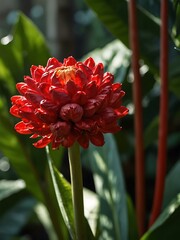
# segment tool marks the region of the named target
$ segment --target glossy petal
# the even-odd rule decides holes
[[[118,119],[123,117],[128,114],[128,109],[120,104],[125,93],[122,90],[122,84],[118,83],[113,83],[114,76],[108,72],[104,72],[104,67],[102,63],[96,64],[94,60],[90,57],[83,62],[78,62],[74,57],[68,57],[61,63],[55,58],[50,58],[45,67],[41,66],[32,66],[30,70],[32,76],[24,76],[24,82],[17,83],[16,87],[20,94],[11,97],[12,105],[9,112],[16,117],[20,118],[22,121],[15,125],[15,130],[21,134],[31,134],[31,138],[41,138],[33,145],[38,148],[42,148],[51,143],[54,150],[60,146],[71,147],[76,140],[83,148],[88,148],[90,142],[98,147],[104,145],[104,133],[115,133],[122,129],[118,124]]]

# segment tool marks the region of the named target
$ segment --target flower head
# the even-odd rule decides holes
[[[31,66],[31,76],[24,76],[24,82],[17,83],[16,87],[20,94],[11,98],[12,104],[10,111],[11,114],[23,120],[15,125],[15,130],[21,134],[31,134],[31,138],[42,137],[33,145],[38,148],[42,148],[51,143],[54,150],[61,145],[65,147],[71,147],[76,140],[84,148],[88,148],[90,142],[97,146],[102,146],[104,143],[104,133],[114,133],[122,129],[118,124],[118,119],[123,117],[128,113],[128,109],[120,104],[125,93],[121,89],[121,83],[113,83],[113,75],[107,71],[105,74],[102,62],[96,65],[93,59],[89,58],[83,62],[78,62],[73,57],[69,57],[62,63],[53,57],[49,59],[46,66]]]

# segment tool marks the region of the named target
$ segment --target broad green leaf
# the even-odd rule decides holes
[[[74,218],[72,201],[72,197],[71,186],[66,180],[63,176],[58,170],[52,162],[52,161],[49,154],[49,150],[50,149],[46,148],[49,166],[49,168],[51,175],[54,189],[57,199],[59,206],[59,210],[60,210],[63,217],[65,223],[68,229],[72,239],[76,239],[74,222]],[[86,219],[85,220],[86,224],[86,228],[88,240],[94,239],[90,228],[88,223]]]
[[[128,10],[127,1],[123,0],[117,1],[119,0],[114,0],[110,1],[102,0],[97,1],[89,0],[85,0],[89,5],[97,14],[100,19],[111,32],[129,48],[129,37],[128,14]],[[153,17],[142,9],[144,8],[139,8],[137,12],[138,17],[139,21],[139,25],[141,53],[142,57],[153,67],[153,69],[157,68],[159,61],[158,57],[159,53],[158,45],[159,31],[159,26]],[[141,36],[141,30],[144,29],[144,30]],[[156,56],[156,59],[153,57]]]
[[[47,45],[43,36],[38,28],[33,24],[31,20],[21,13],[19,16],[19,18],[14,30],[15,31],[14,38],[14,42],[15,46],[19,46],[21,49],[23,56],[25,71],[25,72],[29,72],[29,68],[32,64],[35,65],[44,65],[47,61],[47,60],[50,56],[49,49],[48,51]]]
[[[25,148],[21,139],[15,131],[14,129],[13,131],[13,126],[9,119],[6,115],[2,115],[3,109],[0,112],[0,117],[1,121],[0,128],[0,136],[1,134],[0,143],[0,149],[3,154],[9,159],[13,166],[13,167],[20,177],[24,180],[25,180],[27,187],[36,197],[42,201],[43,201],[43,197],[40,190],[37,177],[37,173],[35,171],[33,162],[30,157],[29,153],[27,152],[27,148]]]
[[[177,196],[161,214],[156,221],[148,231],[142,236],[141,240],[160,240],[158,239],[168,240],[172,239],[174,240],[178,240],[180,235],[180,228],[178,223],[180,222],[180,194],[177,195]]]
[[[56,233],[55,234],[54,230],[51,220],[50,222],[50,217],[48,212],[46,208],[43,204],[39,203],[34,207],[34,210],[38,218],[44,227],[48,235],[50,240],[52,239],[53,240],[58,240]]]
[[[180,82],[179,84],[180,80],[179,76],[173,80],[170,84],[170,89],[179,99],[180,97]],[[174,68],[178,69],[179,68],[174,66]],[[179,65],[179,62],[178,63]]]
[[[0,216],[0,236],[2,240],[8,240],[12,239],[12,237],[16,235],[27,222],[32,212],[34,206],[36,202],[34,198],[27,197],[27,198],[22,199],[13,206],[6,211],[7,212]]]
[[[136,219],[135,211],[132,201],[129,196],[127,196],[127,200],[128,216],[128,227],[129,227],[128,231],[129,229],[128,234],[128,240],[138,240],[138,233]]]
[[[15,132],[14,127],[15,123],[11,122],[12,117],[8,112],[10,97],[11,96],[16,93],[15,88],[15,83],[23,80],[23,74],[29,74],[29,67],[33,64],[45,64],[49,56],[49,52],[44,39],[42,35],[34,24],[26,17],[22,14],[20,14],[16,24],[15,24],[12,35],[12,40],[6,45],[0,44],[0,67],[2,67],[2,71],[0,71],[0,83],[3,88],[1,88],[4,99],[0,97],[0,117],[1,121],[0,128],[0,133],[2,137],[0,139],[0,151],[6,156],[7,156],[16,172],[20,177],[26,181],[27,188],[39,199],[43,202],[42,190],[39,182],[44,178],[45,169],[47,164],[45,150],[43,149],[37,149],[32,146],[32,140],[29,140],[29,136],[23,136]],[[60,155],[58,161],[60,161],[61,157]]]
[[[138,28],[140,51],[141,57],[150,68],[155,74],[159,74],[159,68],[160,46],[160,24],[161,24],[159,15],[153,15],[151,11],[144,8],[144,5],[139,3],[137,6]],[[96,1],[92,0],[85,0],[88,4],[97,14],[99,18],[116,38],[117,38],[129,48],[129,36],[128,13],[128,1],[124,0],[114,0],[110,1],[104,0],[100,0]],[[174,85],[174,80],[178,78],[180,74],[179,65],[179,53],[174,48],[174,43],[171,36],[171,30],[173,33],[173,28],[168,30],[170,33],[168,37],[169,43],[169,50],[168,48],[170,58],[169,65],[169,70],[170,86],[171,90],[177,92],[175,88],[171,88],[171,84]],[[159,1],[154,1],[151,5],[152,9],[153,8],[159,9]],[[174,20],[169,19],[169,23]],[[168,4],[173,8],[172,7],[172,3]],[[180,82],[179,80],[176,84]],[[179,89],[179,83],[178,86]]]
[[[179,179],[180,173],[180,161],[178,161],[173,167],[169,173],[166,178],[165,186],[164,197],[163,204],[163,208],[164,208],[170,203],[172,199],[174,199],[177,194],[180,193],[180,183]]]
[[[148,126],[145,130],[144,137],[145,148],[146,147],[147,147],[158,138],[158,128],[159,118],[157,117],[155,117]]]
[[[23,180],[13,180],[15,181],[7,180],[1,180],[0,183],[0,202],[3,198],[4,199],[17,192],[25,188],[25,184]]]
[[[100,234],[100,239],[124,240],[128,239],[128,222],[126,200],[126,196],[123,177],[122,171],[120,163],[120,158],[116,146],[115,142],[113,138],[110,134],[107,134],[105,138],[105,146],[97,148],[91,145],[88,150],[83,151],[82,153],[84,161],[88,161],[88,163],[91,167],[94,178],[95,186],[97,194],[99,198],[100,204],[99,214]]]
[[[47,148],[46,148],[49,167],[49,168],[51,175],[54,189],[57,199],[59,207],[59,209],[61,212],[65,223],[68,229],[72,239],[76,239],[75,236],[74,217],[73,213],[72,198],[71,193],[71,189],[70,185],[59,172],[53,164],[49,153],[49,149]]]
[[[35,197],[46,205],[55,229],[62,240],[67,238],[66,229],[63,229],[63,222],[61,214],[55,215],[58,208],[56,197],[51,193],[52,183],[50,186],[46,172],[47,165],[45,149],[36,149],[32,144],[32,140],[29,139],[29,136],[23,136],[15,132],[14,127],[15,123],[11,120],[16,120],[8,112],[10,97],[11,94],[16,94],[15,87],[15,83],[23,80],[23,74],[29,74],[29,68],[32,64],[37,65],[44,65],[47,61],[49,54],[45,41],[42,35],[31,21],[23,15],[20,15],[18,20],[14,28],[12,41],[6,45],[0,45],[1,54],[0,59],[0,66],[3,66],[3,74],[0,73],[0,84],[6,87],[7,91],[2,92],[3,98],[0,98],[0,117],[1,121],[0,128],[0,149],[1,153],[8,158],[18,176],[23,179],[26,183],[27,188]],[[55,154],[53,154],[54,158],[56,155],[56,163],[58,167],[61,160],[61,150]]]
[[[44,65],[47,61],[50,55],[46,44],[44,38],[40,32],[34,24],[26,16],[21,13],[18,18],[17,22],[12,32],[12,40],[6,45],[0,44],[0,49],[1,55],[0,57],[2,62],[11,73],[15,81],[15,82],[23,81],[23,75],[29,74],[29,68],[33,65]],[[11,80],[7,79],[8,83]]]
[[[36,202],[25,190],[25,185],[24,181],[20,180],[11,181],[6,180],[2,180],[1,182],[0,180],[0,193],[1,197],[0,202],[0,239],[5,240],[11,239],[19,232],[29,219],[30,216],[33,210],[33,208]]]
[[[130,51],[123,43],[118,40],[115,40],[113,41],[101,48],[96,49],[90,52],[82,58],[85,59],[90,56],[98,63],[99,62],[103,62],[104,66],[105,66],[105,70],[110,72],[114,74],[115,76],[115,81],[119,82],[123,82],[127,75],[129,69],[130,63],[131,52]]]
[[[94,235],[96,234],[97,224],[99,212],[99,200],[97,194],[93,192],[88,189],[84,188],[83,190],[84,204],[84,212],[85,216],[88,221]]]

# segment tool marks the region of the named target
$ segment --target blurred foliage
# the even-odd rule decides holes
[[[0,170],[0,178],[9,180],[1,180],[0,185],[0,239],[5,240],[17,236],[17,240],[22,238],[24,228],[36,223],[45,234],[45,239],[55,239],[56,231],[61,231],[62,239],[67,239],[69,235],[64,224],[63,217],[59,212],[59,206],[47,166],[47,158],[44,150],[36,149],[32,146],[32,141],[26,136],[21,136],[14,131],[14,125],[16,121],[9,113],[10,97],[16,94],[15,84],[23,79],[23,75],[28,75],[30,65],[45,65],[50,54],[43,36],[30,20],[21,14],[10,35],[6,44],[0,43]],[[98,62],[104,62],[105,70],[112,72],[115,76],[115,82],[123,82],[123,89],[126,93],[122,103],[130,109],[130,114],[121,123],[123,130],[114,137],[108,134],[104,148],[96,148],[92,147],[86,152],[82,150],[83,166],[91,171],[93,176],[96,193],[96,216],[94,220],[96,239],[116,239],[115,235],[121,234],[122,240],[137,239],[137,232],[135,220],[133,201],[126,197],[126,192],[133,198],[134,184],[132,180],[134,176],[134,132],[133,125],[134,107],[132,97],[132,74],[130,66],[131,54],[129,47],[127,0],[98,1],[86,0],[102,21],[115,36],[110,35],[96,18],[94,13],[86,7],[76,15],[79,38],[85,30],[89,33],[84,34],[84,41],[90,41],[89,47],[82,50],[86,55],[91,56]],[[180,99],[180,52],[173,47],[179,48],[179,12],[180,6],[179,1],[169,1],[169,112],[168,147],[168,172],[164,197],[164,211],[157,221],[142,238],[142,240],[171,239],[178,239],[180,234],[177,223],[180,219],[179,197],[180,187],[178,179],[180,172],[179,162],[180,156],[180,111],[179,107]],[[157,145],[157,136],[159,112],[159,59],[160,1],[146,1],[138,0],[138,15],[141,52],[141,70],[143,98],[144,135],[146,162],[147,183],[149,187],[147,195],[148,201],[151,200],[152,184],[154,180]],[[60,168],[62,159],[64,155],[64,148],[57,151],[51,151],[50,154],[55,163],[54,170],[58,184],[67,198],[70,194],[69,185],[65,179],[58,175],[56,169]],[[39,214],[37,206],[41,206],[41,214]],[[10,234],[4,236],[4,230]],[[65,211],[72,211],[64,206]],[[8,224],[11,218],[11,228]],[[95,48],[96,49],[88,53],[86,52]],[[118,206],[117,199],[121,199]],[[43,211],[44,218],[40,217]],[[149,213],[149,208],[147,208],[147,216]],[[120,234],[115,230],[120,229]],[[18,217],[18,222],[14,217]]]

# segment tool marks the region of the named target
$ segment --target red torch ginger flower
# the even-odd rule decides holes
[[[107,71],[105,74],[102,62],[96,65],[93,59],[89,58],[83,62],[78,62],[73,57],[69,57],[62,63],[53,57],[49,59],[46,66],[31,66],[31,76],[24,76],[24,82],[17,83],[16,87],[21,95],[16,95],[11,98],[12,104],[10,111],[11,114],[23,120],[15,125],[15,130],[21,134],[31,134],[31,138],[42,137],[33,145],[38,148],[42,148],[51,143],[54,150],[61,145],[65,147],[71,147],[76,140],[83,148],[87,148],[90,142],[97,146],[102,146],[104,143],[104,133],[114,133],[122,129],[118,124],[118,119],[122,118],[128,113],[128,109],[120,104],[125,93],[121,89],[121,83],[113,83],[113,75]]]

